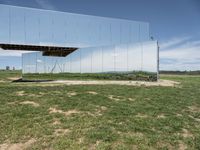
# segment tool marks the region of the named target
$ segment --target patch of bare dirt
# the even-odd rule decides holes
[[[18,103],[19,102],[15,101],[13,102],[9,102],[6,104],[10,105],[14,105]]]
[[[45,95],[45,93],[43,92],[39,92],[40,97],[41,96]]]
[[[166,148],[169,150],[174,150],[175,148],[169,143],[167,143],[163,141],[159,141],[158,143],[157,141],[157,147],[160,149],[165,149],[163,148],[167,149]]]
[[[15,93],[17,94],[15,95],[20,96],[24,96],[25,95],[25,91],[19,91]]]
[[[186,144],[181,141],[179,143],[179,150],[186,150],[188,148]]]
[[[188,115],[188,116],[198,122],[200,122],[200,118],[196,118],[191,115]]]
[[[61,136],[65,135],[71,131],[68,129],[55,129],[54,134],[56,136]]]
[[[133,98],[128,98],[129,101],[135,101],[135,99]]]
[[[195,105],[191,106],[188,107],[189,111],[195,113],[199,113],[200,111],[200,107],[199,107]]]
[[[97,147],[100,143],[100,141],[96,141],[96,143],[91,145],[90,144],[89,150],[96,150]]]
[[[54,119],[53,124],[54,125],[60,125],[61,124],[60,120],[56,119]]]
[[[55,82],[55,84],[61,83],[59,84],[74,85],[121,85],[138,86],[158,86],[173,87],[181,84],[179,83],[181,82],[177,82],[169,80],[160,80],[156,82],[139,81],[110,81],[106,80],[108,81],[95,80],[97,81],[93,80],[86,81],[78,80],[58,80],[60,81],[55,81],[49,82],[52,86]]]
[[[178,117],[182,117],[184,115],[177,113],[176,116]]]
[[[138,113],[136,116],[136,117],[141,118],[148,118],[149,116],[145,114]]]
[[[97,108],[95,112],[93,113],[97,116],[99,116],[103,115],[103,114],[107,109],[107,107],[103,106],[102,106],[98,108]]]
[[[69,116],[73,114],[77,114],[81,112],[76,110],[71,110],[65,111],[54,108],[49,108],[49,112],[50,114],[55,113],[64,114],[62,115]]]
[[[19,77],[10,77],[6,79],[14,81],[16,80],[19,80],[21,78]]]
[[[133,145],[132,148],[132,150],[139,150],[138,146],[137,145]]]
[[[55,108],[49,108],[49,113],[58,113],[62,114],[65,113],[61,110],[59,110]]]
[[[25,102],[21,102],[20,104],[25,105],[32,105],[33,107],[37,107],[41,106],[37,103],[32,101],[23,101]]]
[[[78,143],[81,144],[84,142],[84,137],[83,139],[82,137],[78,139]]]
[[[27,96],[34,97],[41,97],[43,95],[30,93],[28,94],[27,95]]]
[[[115,101],[120,101],[122,98],[123,97],[111,95],[108,95],[108,98]]]
[[[160,114],[156,117],[160,119],[165,119],[167,117],[163,114]]]
[[[182,129],[182,131],[181,135],[185,138],[193,138],[194,137],[192,133],[186,129]]]
[[[107,109],[107,107],[103,106],[102,106],[99,108],[103,111],[106,111]]]
[[[86,93],[93,95],[97,95],[98,93],[94,91],[89,91]]]
[[[120,122],[117,124],[122,125],[124,124],[124,122]]]
[[[76,96],[78,94],[75,92],[68,92],[67,94],[69,97]]]
[[[85,113],[87,114],[94,117],[100,116],[104,115],[103,114],[107,109],[107,107],[103,106],[96,106],[98,107],[94,110],[96,111],[90,112],[89,111],[87,112]]]
[[[30,145],[32,145],[37,141],[34,139],[30,139],[30,140],[24,143],[17,143],[13,144],[9,143],[5,143],[0,145],[0,150],[24,150],[30,147],[32,146]]]
[[[25,93],[25,91],[17,91],[16,94],[18,96],[24,96],[37,97],[41,97],[43,95],[41,93],[37,94],[29,93]]]

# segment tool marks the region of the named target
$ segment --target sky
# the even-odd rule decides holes
[[[200,0],[61,0],[57,1],[53,0],[0,0],[0,4],[14,5],[19,6],[31,7],[52,10],[70,12],[91,15],[118,18],[141,21],[150,22],[150,35],[159,41],[160,49],[160,70],[200,70]],[[4,52],[0,51],[0,68],[7,66],[5,65],[15,66],[19,69],[21,66],[21,53],[17,52]]]

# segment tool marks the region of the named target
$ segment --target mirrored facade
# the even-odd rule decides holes
[[[134,71],[157,72],[157,41],[151,41],[149,42],[138,43],[130,44],[126,44],[111,46],[107,46],[88,48],[83,48],[76,51],[70,54],[66,57],[56,57],[42,56],[42,52],[38,52],[23,54],[23,73],[65,73],[63,72],[72,73],[95,73],[118,72],[130,72]]]
[[[0,5],[0,19],[1,17],[0,26],[0,43],[23,44],[31,45],[54,46],[76,47],[80,48],[87,47],[93,47],[111,45],[129,43],[135,43],[149,40],[149,25],[148,23],[117,19],[99,17],[68,13],[26,8],[12,6]]]
[[[81,73],[117,72],[136,71],[158,72],[158,50],[156,41],[150,41],[149,34],[149,24],[144,22],[126,20],[93,16],[45,10],[36,9],[2,5],[0,5],[0,44],[14,44],[48,46],[73,47],[78,49],[65,57],[57,57],[43,56],[41,52],[23,54],[23,73],[58,73],[62,72]]]

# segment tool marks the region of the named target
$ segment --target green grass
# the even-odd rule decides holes
[[[13,78],[17,78],[15,77],[20,78],[21,76],[21,71],[20,70],[12,71],[6,71],[0,70],[0,80],[9,81],[13,80],[11,79]]]
[[[28,80],[63,80],[67,79],[68,80],[139,80],[152,81],[156,81],[157,79],[156,75],[155,73],[141,72],[129,72],[127,73],[81,73],[83,74],[77,73],[67,73],[49,74],[23,74],[23,79]]]
[[[13,73],[7,72],[0,72],[0,81],[0,145],[4,143],[24,143],[32,138],[37,141],[26,149],[53,149],[57,150],[64,149],[117,149],[121,150],[134,149],[180,149],[186,147],[189,149],[200,149],[200,76],[168,76],[162,75],[161,79],[168,79],[181,82],[181,85],[176,87],[141,87],[108,85],[67,86],[62,84],[53,86],[51,84],[27,83],[15,83],[9,82],[8,78],[14,77]],[[30,104],[21,104],[26,101],[34,102],[40,106],[36,107]],[[56,113],[49,113],[52,108],[61,111]],[[58,135],[54,132],[59,130],[64,132]],[[18,71],[14,76],[20,76]],[[77,112],[73,114],[68,113],[73,111]],[[52,124],[57,120],[58,124]],[[64,130],[68,131],[65,134]],[[108,98],[113,97],[113,99]]]

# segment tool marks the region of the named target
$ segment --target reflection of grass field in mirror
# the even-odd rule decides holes
[[[12,83],[8,78],[20,77],[20,72],[0,72],[0,108],[0,149],[9,147],[21,149],[25,148],[30,149],[53,149],[57,150],[64,149],[153,149],[200,149],[200,76],[192,76],[176,75],[170,76],[162,75],[161,78],[181,82],[181,85],[176,87],[147,87],[112,85],[86,85],[88,86],[77,85],[69,86],[61,84],[57,84],[53,86],[51,84],[43,86],[43,83]]]
[[[131,72],[129,73],[82,73],[84,74],[76,73],[66,73],[48,74],[23,74],[23,79],[28,80],[134,80],[151,81],[156,81],[156,75],[155,73],[139,72]]]
[[[21,78],[22,74],[21,75],[21,71],[15,70],[17,71],[12,71],[0,70],[0,81],[3,81],[1,82],[6,81],[10,81],[8,80],[12,81],[16,79],[17,79]]]

